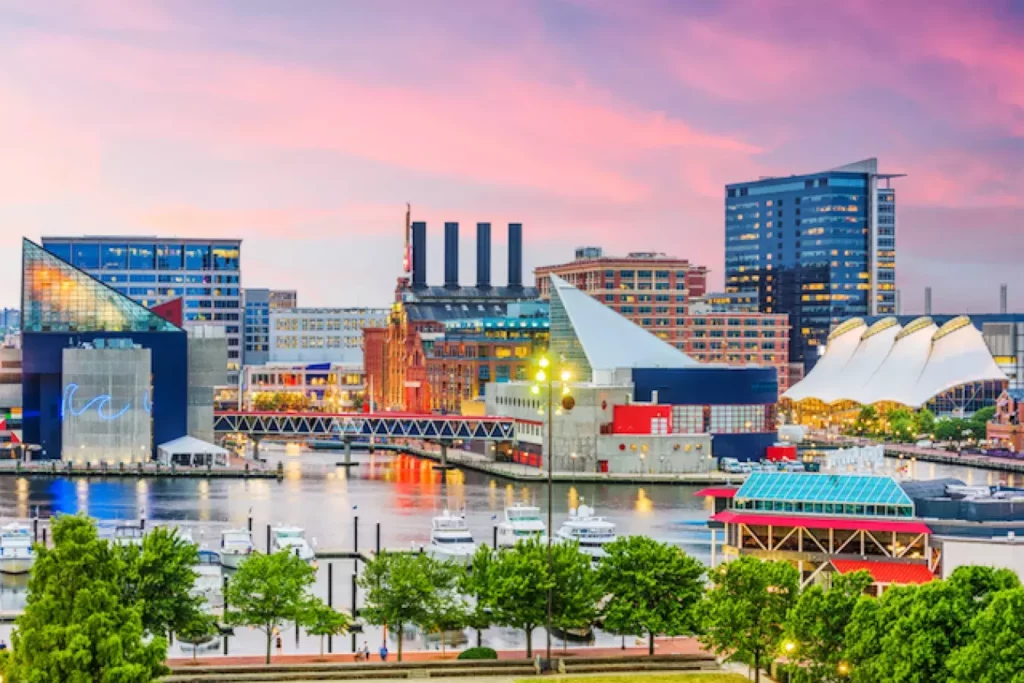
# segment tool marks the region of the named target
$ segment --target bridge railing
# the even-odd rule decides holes
[[[499,417],[477,417],[398,413],[359,414],[283,413],[240,411],[219,411],[214,413],[214,430],[218,433],[237,433],[272,436],[358,436],[379,438],[448,439],[503,441],[515,439],[514,419]]]

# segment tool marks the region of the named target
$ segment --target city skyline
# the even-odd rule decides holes
[[[533,267],[567,262],[575,246],[595,244],[616,255],[640,248],[662,251],[710,268],[709,288],[722,288],[725,185],[772,175],[802,174],[868,157],[909,177],[899,180],[897,283],[905,312],[922,311],[924,286],[932,285],[935,312],[996,312],[1000,282],[1010,283],[1010,309],[1022,310],[1012,271],[1024,238],[1024,11],[1010,3],[841,3],[817,13],[813,5],[735,2],[720,8],[681,8],[672,3],[577,2],[304,4],[301,13],[269,3],[188,4],[81,2],[52,6],[17,1],[0,9],[0,53],[8,67],[0,77],[0,133],[9,161],[0,168],[4,244],[0,305],[18,301],[20,236],[121,234],[243,239],[244,286],[296,289],[309,306],[380,306],[389,302],[401,271],[405,201],[430,230],[428,280],[442,282],[442,224],[457,219],[466,236],[478,220],[494,225],[493,282],[505,282],[504,227],[510,222],[523,222],[525,281],[531,285]],[[473,280],[472,237],[464,237],[460,277]]]

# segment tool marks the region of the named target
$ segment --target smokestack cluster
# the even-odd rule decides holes
[[[932,315],[932,289],[930,286],[925,288],[925,315]]]
[[[1005,315],[1008,311],[1008,284],[1001,284],[1000,289],[1000,313]]]
[[[459,224],[455,222],[446,222],[444,244],[444,287],[456,290],[459,286]],[[423,289],[427,288],[426,261],[426,223],[422,221],[412,222],[412,289]],[[508,228],[508,288],[514,290],[523,289],[522,274],[522,223],[509,223]],[[486,290],[491,288],[491,224],[483,222],[477,224],[477,268],[476,287]]]

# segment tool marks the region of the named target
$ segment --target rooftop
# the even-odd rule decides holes
[[[789,502],[832,503],[860,505],[908,506],[913,504],[911,499],[899,484],[889,476],[774,472],[753,472],[735,495],[735,499]]]

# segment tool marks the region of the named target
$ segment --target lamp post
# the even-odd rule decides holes
[[[549,577],[553,576],[552,535],[553,531],[553,450],[552,446],[554,370],[550,368],[551,363],[547,357],[541,357],[538,362],[539,368],[535,375],[536,384],[532,387],[533,394],[539,394],[543,386],[546,390],[547,407],[545,423],[546,427],[545,449],[547,464],[547,552]],[[550,666],[552,642],[551,631],[552,624],[553,590],[549,583],[547,594],[546,649],[546,666]],[[559,375],[562,385],[562,407],[566,410],[570,410],[574,404],[567,384],[571,377],[569,370],[562,368]]]

